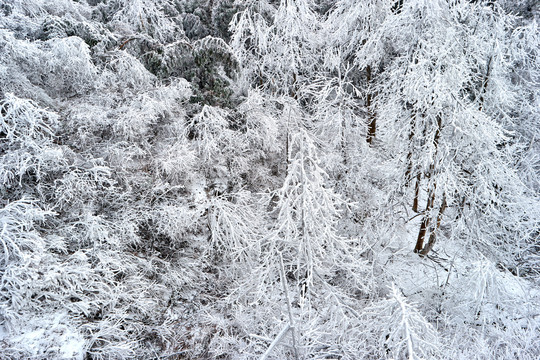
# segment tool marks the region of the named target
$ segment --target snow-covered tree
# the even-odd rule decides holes
[[[538,7],[534,1],[351,0],[173,0],[4,0],[0,7],[0,357],[9,359],[286,358],[345,358],[537,359],[540,347],[539,331],[538,163]]]

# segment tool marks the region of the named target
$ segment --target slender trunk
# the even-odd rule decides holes
[[[415,131],[416,110],[411,117],[410,122],[410,131],[408,137],[408,144],[409,150],[406,158],[407,162],[407,169],[405,174],[405,178],[407,183],[408,186],[411,180],[411,175],[413,167],[412,158],[414,148],[412,144],[413,139],[415,134],[414,129]]]
[[[422,220],[414,251],[414,252],[418,253],[423,249],[426,232],[429,227],[431,222],[430,213],[433,207],[435,200],[436,183],[434,183],[432,190],[429,195],[428,198],[425,211]]]
[[[366,105],[368,113],[368,117],[369,123],[368,128],[367,143],[371,144],[376,135],[376,115],[372,107],[373,94],[372,93],[370,87],[372,79],[372,71],[371,66],[368,65],[366,68],[366,80],[368,89],[369,89],[367,94]]]
[[[286,165],[287,171],[286,169],[287,174],[285,175],[288,175],[289,166],[290,162],[289,140],[290,132],[289,126],[291,117],[291,111],[289,107],[289,112],[286,124],[286,135],[285,133],[286,138],[285,141],[286,141],[285,145],[286,155],[285,153],[286,159]]]
[[[342,122],[342,126],[341,143],[342,154],[343,158],[343,162],[345,166],[345,169],[347,169],[348,160],[347,157],[347,153],[346,134],[346,122],[345,117]],[[347,170],[344,171],[347,172]]]
[[[289,135],[288,128],[287,126],[286,141],[286,145],[285,143],[286,151],[286,166],[288,167],[289,163],[290,164],[289,147]]]
[[[420,229],[415,247],[414,252],[418,253],[422,250],[425,236],[429,225],[429,220],[430,220],[429,216],[424,216],[421,224]]]
[[[293,73],[293,80],[291,92],[291,97],[296,100],[298,100],[298,87],[299,89],[297,82],[297,74],[295,73]]]
[[[292,311],[292,307],[290,299],[288,292],[285,273],[282,254],[280,252],[280,271],[281,281],[283,286],[283,290],[287,301],[287,306],[289,318],[289,322],[292,339],[292,344],[293,346],[295,359],[298,360],[299,356],[298,351],[296,345],[296,338],[295,334],[296,332],[294,319]]]
[[[487,70],[481,85],[479,99],[479,111],[483,111],[484,99],[484,95],[486,91],[491,71],[492,56],[490,56],[487,66]]]
[[[407,169],[405,174],[405,178],[408,185],[411,180],[411,175],[413,167],[412,158],[413,152],[413,148],[412,144],[411,144],[415,134],[414,131],[414,123],[416,116],[417,115],[413,115],[411,118],[410,125],[410,131],[408,136],[409,146],[409,150],[406,158],[407,162]]]
[[[412,159],[411,161],[412,155],[412,149],[410,149],[408,154],[407,155],[407,169],[405,173],[405,176],[406,186],[409,186],[412,179],[411,177],[412,169]]]
[[[341,101],[338,109],[338,113],[342,116],[341,133],[341,147],[343,159],[343,162],[345,166],[345,169],[347,169],[348,160],[347,157],[347,145],[346,141],[347,129],[347,124],[346,117],[342,115],[342,110]],[[341,86],[342,77],[341,73],[341,69],[338,66],[338,75],[340,86]],[[347,173],[347,170],[345,170],[345,173]]]
[[[462,196],[460,203],[457,209],[458,209],[458,212],[455,218],[455,221],[459,220],[463,215],[465,207],[466,199],[467,199],[466,196]]]
[[[445,211],[447,206],[446,197],[447,196],[443,195],[443,201],[440,208],[439,207],[439,212],[437,216],[437,220],[435,229],[432,230],[429,237],[428,242],[425,247],[421,250],[420,249],[419,253],[424,256],[428,254],[431,250],[435,244],[436,240],[436,236],[437,232],[440,227],[442,219],[444,212]]]
[[[418,206],[419,194],[421,178],[421,174],[419,172],[416,177],[415,189],[415,193],[413,201],[412,209],[414,212],[418,212]]]
[[[341,101],[338,109],[338,113],[342,116],[341,131],[341,148],[343,159],[343,161],[346,170],[348,167],[347,164],[348,164],[347,145],[346,134],[347,136],[347,120],[345,116],[343,116],[341,103]],[[341,69],[342,68],[338,67],[338,76],[340,87],[342,80]],[[349,171],[345,170],[345,174]]]
[[[407,169],[405,175],[406,185],[409,186],[412,179],[412,174],[413,166],[412,157],[414,148],[412,144],[413,139],[415,134],[414,129],[415,129],[416,111],[414,111],[411,117],[410,126],[410,131],[408,136],[409,146],[409,150],[406,158],[407,164]],[[416,176],[415,189],[412,208],[413,212],[418,212],[418,203],[420,186],[421,178],[421,174],[419,171]],[[408,103],[407,104],[409,106],[413,106]]]
[[[434,179],[432,187],[429,191],[425,212],[422,221],[414,250],[414,252],[419,252],[423,249],[424,245],[425,238],[427,230],[431,222],[430,213],[433,208],[435,201],[437,185],[436,181]],[[429,171],[427,175],[428,178],[431,178],[435,171],[435,166],[436,158],[438,150],[438,144],[440,136],[440,132],[442,124],[442,119],[440,115],[436,115],[437,128],[433,140],[435,151],[433,162],[431,163]]]

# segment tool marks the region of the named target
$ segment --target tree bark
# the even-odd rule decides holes
[[[432,190],[429,195],[428,198],[425,211],[422,220],[414,251],[414,252],[419,253],[423,249],[425,237],[428,228],[431,222],[430,213],[433,208],[434,203],[435,199],[436,183],[434,183]]]
[[[431,222],[430,213],[433,208],[435,201],[437,185],[437,181],[433,181],[432,187],[429,191],[426,207],[418,235],[416,244],[414,250],[415,253],[420,253],[424,247],[424,243],[426,234]],[[438,145],[440,136],[440,132],[442,124],[442,119],[440,115],[437,115],[436,118],[437,128],[433,139],[433,143],[435,150],[434,158],[430,166],[429,172],[427,175],[428,179],[432,177],[435,171],[436,158],[438,151]],[[445,204],[445,201],[442,203]]]
[[[293,73],[293,80],[292,87],[290,91],[290,95],[293,99],[298,100],[298,92],[299,88],[298,85],[297,74],[295,73]]]
[[[413,201],[412,209],[414,212],[418,212],[418,206],[419,194],[421,178],[421,174],[419,172],[416,177],[415,189],[415,193]]]
[[[439,212],[437,216],[437,221],[435,229],[432,230],[429,237],[428,242],[425,247],[421,250],[418,252],[423,256],[424,256],[428,254],[431,250],[435,244],[437,232],[440,227],[442,220],[443,215],[446,208],[447,207],[446,196],[443,195],[443,201],[439,210]]]
[[[413,139],[415,134],[414,129],[415,129],[416,111],[414,111],[411,117],[410,126],[410,131],[408,136],[409,144],[409,150],[406,158],[407,164],[407,169],[405,175],[406,185],[409,186],[412,180],[412,174],[413,166],[412,157],[414,148],[412,144]],[[414,212],[418,212],[418,203],[420,186],[421,178],[421,174],[419,171],[416,176],[414,195],[412,209]],[[412,105],[407,104],[411,107]]]
[[[479,95],[479,111],[483,111],[484,99],[484,95],[486,91],[491,71],[492,55],[488,60],[486,73],[483,79],[480,90]]]
[[[372,105],[373,95],[371,91],[370,86],[372,79],[372,71],[371,66],[368,65],[366,68],[366,76],[367,86],[369,90],[367,94],[366,105],[368,113],[368,119],[369,121],[368,128],[367,143],[371,144],[376,135],[376,115],[373,109],[372,110]]]
[[[415,134],[414,129],[414,124],[416,117],[416,110],[411,117],[410,124],[410,131],[408,136],[409,146],[409,150],[406,158],[407,162],[407,169],[405,174],[405,178],[407,183],[408,186],[411,180],[411,175],[413,167],[412,158],[413,152],[413,148],[412,144],[411,144]]]

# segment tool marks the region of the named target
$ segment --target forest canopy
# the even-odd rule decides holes
[[[540,35],[538,25],[540,6],[533,0],[0,0],[0,359],[539,359],[540,353]]]

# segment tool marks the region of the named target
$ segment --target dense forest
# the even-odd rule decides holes
[[[0,359],[487,359],[539,359],[540,351],[540,4],[531,0],[0,0]]]

